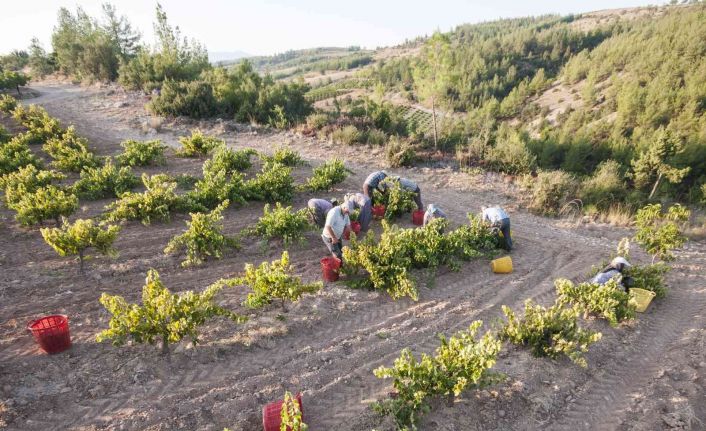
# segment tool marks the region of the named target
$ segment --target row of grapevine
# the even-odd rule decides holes
[[[491,371],[503,341],[530,348],[532,354],[537,357],[557,358],[563,355],[582,367],[588,366],[583,356],[591,345],[601,339],[602,333],[582,328],[579,324],[579,314],[590,315],[606,319],[611,326],[635,317],[635,304],[630,295],[621,288],[619,279],[614,279],[603,285],[592,283],[581,283],[577,285],[566,279],[559,279],[554,282],[558,298],[551,307],[543,307],[528,299],[524,305],[524,313],[519,316],[507,306],[501,306],[506,322],[494,333],[489,331],[478,341],[476,334],[481,325],[480,321],[473,322],[468,331],[460,331],[448,340],[441,335],[441,344],[435,356],[423,354],[418,361],[409,349],[404,349],[391,367],[381,367],[373,371],[378,378],[392,378],[396,396],[374,403],[373,408],[380,414],[393,416],[399,429],[414,428],[423,413],[429,410],[431,397],[447,397],[451,400],[465,389],[472,388],[476,389],[503,381],[502,375]],[[625,277],[634,277],[634,287],[654,291],[659,298],[665,295],[664,275],[669,268],[664,264],[635,265],[626,272]],[[659,230],[665,235],[658,241],[664,248],[663,252],[671,257],[671,250],[683,244],[679,230],[670,221],[643,226],[654,233]],[[625,238],[618,246],[617,255],[629,256],[629,241]],[[652,220],[661,218],[653,215]]]

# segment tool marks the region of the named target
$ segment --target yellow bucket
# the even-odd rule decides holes
[[[513,269],[512,260],[510,256],[505,256],[491,261],[491,268],[494,273],[498,273],[502,274],[511,273]]]
[[[652,300],[656,296],[654,292],[648,290],[637,288],[630,288],[630,292],[632,297],[636,305],[636,311],[641,313],[645,312]]]

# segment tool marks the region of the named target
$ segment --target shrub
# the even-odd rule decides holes
[[[593,175],[582,182],[580,190],[579,196],[585,205],[591,204],[596,205],[599,209],[606,210],[616,201],[622,200],[626,194],[626,188],[621,171],[621,165],[617,162],[613,160],[607,160],[599,165]]]
[[[125,192],[131,190],[140,182],[129,167],[116,168],[109,157],[104,166],[97,168],[87,168],[82,171],[80,175],[80,179],[73,185],[73,190],[79,197],[89,199],[98,199],[121,196]]]
[[[186,259],[180,264],[184,267],[200,265],[209,257],[221,259],[223,251],[228,247],[237,247],[237,240],[226,236],[222,233],[223,227],[222,222],[223,218],[222,213],[227,207],[230,201],[226,200],[209,213],[190,213],[191,220],[187,222],[187,230],[183,233],[172,238],[164,250],[165,254],[174,253],[186,250]]]
[[[8,131],[2,126],[0,124],[0,144],[4,144],[8,142],[12,137]]]
[[[466,260],[480,256],[485,252],[496,247],[497,240],[486,226],[477,217],[469,216],[471,224],[444,235],[443,231],[449,222],[443,219],[436,219],[424,227],[413,229],[402,229],[383,221],[383,231],[379,239],[369,233],[362,242],[353,238],[343,250],[344,263],[343,272],[349,276],[347,283],[350,287],[380,289],[384,290],[394,299],[408,296],[414,300],[418,298],[416,283],[410,276],[410,269],[415,268],[427,268],[434,269],[444,264],[448,264],[455,268],[453,258]],[[368,275],[361,279],[356,277],[364,269]]]
[[[387,134],[383,131],[374,128],[367,130],[364,134],[364,140],[368,145],[377,146],[382,146],[386,143],[387,139]]]
[[[105,293],[101,295],[100,302],[111,315],[109,327],[96,336],[99,343],[110,339],[114,345],[120,346],[131,340],[137,343],[145,343],[154,344],[157,340],[161,341],[162,353],[169,354],[169,344],[180,342],[183,338],[188,336],[194,345],[198,342],[198,328],[204,324],[206,320],[216,316],[223,316],[237,322],[242,322],[246,319],[213,303],[214,296],[224,287],[219,283],[213,284],[200,293],[189,291],[178,294],[171,293],[162,283],[157,270],[151,269],[148,273],[142,295],[142,305],[130,304],[122,297]]]
[[[558,215],[562,207],[574,196],[577,186],[576,181],[573,176],[560,170],[555,171],[545,171],[539,172],[536,178],[527,178],[527,184],[524,186],[529,189],[530,193],[527,205],[529,210],[542,214],[553,216]]]
[[[86,168],[93,168],[100,165],[100,161],[93,153],[88,150],[86,138],[77,137],[74,127],[70,126],[64,133],[48,140],[43,147],[44,151],[51,156],[54,160],[51,165],[57,169],[72,172],[80,172]]]
[[[188,204],[184,197],[175,194],[176,182],[165,174],[150,176],[143,174],[142,181],[146,189],[143,193],[127,192],[120,196],[120,199],[112,203],[106,207],[107,213],[105,218],[109,221],[132,220],[141,220],[143,224],[149,225],[153,219],[168,221],[172,212],[179,211],[187,208]]]
[[[155,114],[166,116],[186,116],[196,118],[206,118],[214,116],[218,111],[218,103],[213,93],[213,89],[211,85],[200,80],[188,82],[181,81],[165,80],[162,84],[159,95],[151,100],[146,107]]]
[[[28,129],[28,133],[31,143],[42,143],[50,139],[60,137],[64,131],[57,120],[49,115],[42,107],[35,105],[31,105],[27,108],[19,105],[13,110],[13,117],[21,124]]]
[[[377,190],[374,191],[374,201],[379,204],[385,205],[385,219],[390,221],[417,208],[414,198],[414,193],[410,191],[403,189],[399,181],[387,176],[380,185],[384,188],[385,192],[381,193]]]
[[[498,138],[496,145],[488,150],[485,156],[490,166],[499,171],[511,174],[520,174],[527,173],[533,170],[536,165],[536,158],[529,150],[519,134],[513,133],[508,136],[502,136]]]
[[[12,113],[18,105],[17,100],[13,97],[7,94],[0,94],[0,112],[7,114]]]
[[[675,259],[672,251],[681,247],[687,240],[682,231],[682,227],[688,220],[690,216],[690,212],[687,208],[677,204],[670,207],[665,214],[662,210],[661,204],[648,205],[637,211],[636,218],[635,216],[637,231],[635,235],[635,240],[644,248],[646,252],[653,256],[652,263],[658,258],[664,261],[670,261]]]
[[[78,198],[73,194],[51,185],[43,187],[38,187],[35,191],[23,194],[14,202],[9,207],[17,212],[15,219],[24,225],[31,225],[44,222],[44,220],[51,219],[55,220],[58,226],[60,223],[60,217],[65,217],[74,213],[78,208]]]
[[[224,145],[218,147],[214,152],[211,159],[204,162],[203,169],[204,176],[208,173],[214,173],[224,169],[227,174],[235,172],[241,172],[247,170],[252,166],[252,162],[250,160],[251,156],[257,155],[257,151],[253,149],[234,150],[230,149]]]
[[[331,134],[331,138],[334,142],[343,144],[348,145],[352,145],[361,142],[364,136],[354,125],[347,125],[342,128],[336,129]]]
[[[60,256],[78,256],[80,264],[80,272],[83,273],[84,269],[85,252],[89,248],[95,248],[99,253],[109,256],[115,256],[117,253],[113,247],[113,243],[120,229],[119,227],[110,225],[104,228],[98,225],[95,225],[93,220],[78,219],[74,223],[70,223],[64,218],[61,228],[42,228],[41,233],[46,243],[50,245]]]
[[[284,429],[286,431],[308,431],[308,426],[303,422],[302,413],[298,401],[289,391],[285,392],[283,403],[280,412],[280,430]]]
[[[208,209],[214,208],[226,200],[234,203],[241,204],[245,203],[247,195],[242,174],[237,172],[226,174],[226,170],[221,170],[216,172],[206,172],[201,180],[197,181],[193,191],[188,193],[188,197],[196,204]]]
[[[245,184],[245,191],[249,200],[253,200],[275,202],[287,202],[291,200],[295,191],[294,181],[291,175],[292,169],[280,163],[265,163],[260,173],[253,179],[248,180]]]
[[[648,290],[654,292],[656,298],[662,298],[666,296],[668,290],[664,280],[664,275],[670,270],[669,266],[660,262],[659,263],[650,265],[634,265],[625,269],[625,275],[631,277],[634,283],[634,287]]]
[[[309,115],[306,119],[306,124],[307,128],[312,129],[319,130],[325,126],[329,123],[329,116],[325,113],[314,113]]]
[[[601,338],[601,334],[580,328],[577,319],[580,312],[579,307],[563,308],[559,303],[547,308],[534,304],[529,298],[525,303],[525,312],[522,318],[517,318],[514,312],[508,307],[503,305],[502,310],[507,318],[507,322],[500,331],[501,338],[514,344],[527,345],[531,348],[532,354],[537,357],[545,356],[551,358],[556,358],[560,355],[565,355],[577,364],[583,367],[587,365],[582,353],[588,352],[588,346]]]
[[[34,155],[27,144],[25,136],[21,135],[17,135],[6,143],[0,143],[0,177],[13,172],[25,166],[33,166],[37,168],[41,168],[43,163]]]
[[[380,367],[373,371],[377,378],[392,378],[397,397],[372,405],[378,413],[393,415],[398,429],[416,429],[415,425],[423,413],[429,410],[429,398],[437,396],[445,396],[452,400],[467,388],[481,388],[498,381],[498,375],[488,371],[494,365],[502,343],[488,332],[480,339],[475,339],[482,322],[474,321],[467,330],[459,331],[447,340],[445,336],[440,335],[441,346],[437,348],[434,356],[423,354],[418,362],[409,349],[404,349],[391,368]]]
[[[285,245],[291,244],[296,241],[303,242],[305,232],[312,228],[308,221],[308,209],[302,209],[298,211],[293,211],[291,206],[284,207],[277,201],[275,208],[271,210],[269,204],[264,205],[264,215],[260,217],[255,225],[249,229],[249,233],[259,236],[267,240],[278,238],[282,239]]]
[[[182,157],[199,157],[204,156],[220,146],[226,145],[224,142],[214,137],[204,135],[200,130],[196,129],[191,131],[191,136],[187,137],[180,137],[179,141],[182,146],[182,148],[176,152],[177,156]]]
[[[387,162],[389,166],[394,168],[406,166],[412,166],[416,158],[415,152],[411,144],[397,137],[391,137],[385,149]]]
[[[123,153],[117,156],[118,163],[123,166],[146,166],[156,164],[162,165],[166,163],[164,152],[167,146],[162,144],[160,140],[141,141],[127,140],[120,144],[123,149]]]
[[[558,297],[557,302],[562,305],[570,305],[575,307],[586,314],[593,314],[605,318],[611,326],[615,326],[624,320],[631,319],[635,317],[635,306],[630,301],[630,295],[621,288],[617,280],[612,280],[602,285],[594,283],[585,283],[575,284],[566,279],[557,279],[554,284]]]
[[[252,292],[248,293],[245,305],[251,308],[261,308],[270,304],[274,299],[279,299],[283,309],[286,301],[296,302],[304,293],[313,293],[324,287],[321,282],[306,284],[298,277],[292,275],[293,269],[289,262],[288,252],[284,250],[280,260],[269,262],[262,262],[258,268],[251,264],[246,264],[244,276],[223,281],[229,286],[242,285],[250,286]]]
[[[338,159],[332,159],[313,169],[313,176],[307,180],[305,187],[306,188],[311,191],[329,191],[333,186],[342,182],[346,179],[348,173],[342,160]]]
[[[299,153],[289,148],[285,147],[280,147],[275,150],[272,156],[261,155],[262,160],[266,163],[278,163],[290,167],[295,167],[304,164],[304,160],[301,157]]]
[[[56,171],[41,170],[33,165],[27,165],[10,174],[0,177],[0,188],[4,188],[5,200],[7,205],[17,202],[24,194],[35,192],[38,188],[47,186],[56,181],[64,179],[65,175]]]

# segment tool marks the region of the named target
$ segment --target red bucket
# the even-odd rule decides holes
[[[412,213],[412,223],[415,225],[419,226],[423,225],[424,215],[425,214],[423,210],[417,210]]]
[[[384,217],[386,208],[385,205],[377,204],[379,205],[374,205],[372,208],[372,213],[374,218],[379,219],[385,218]]]
[[[325,257],[320,260],[323,275],[323,279],[328,282],[334,282],[338,280],[339,276],[339,269],[341,265],[341,260],[333,257]]]
[[[357,237],[360,233],[361,229],[361,225],[360,223],[356,221],[352,221],[351,224],[351,228],[354,234],[355,233]],[[346,240],[350,240],[350,231],[347,229],[345,229],[343,235],[344,239]]]
[[[68,322],[68,317],[64,315],[51,315],[29,322],[26,328],[31,332],[39,346],[45,351],[50,354],[59,353],[67,349],[71,346],[71,341]]]
[[[263,416],[263,423],[264,431],[280,431],[281,419],[281,411],[284,400],[282,400],[276,402],[270,403],[264,406],[262,410]],[[302,402],[301,393],[297,393],[296,398],[303,418],[304,411]]]

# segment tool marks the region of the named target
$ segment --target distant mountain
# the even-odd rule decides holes
[[[209,52],[208,54],[210,63],[215,63],[231,61],[247,57],[251,57],[252,55],[242,51],[235,51],[231,52]]]

